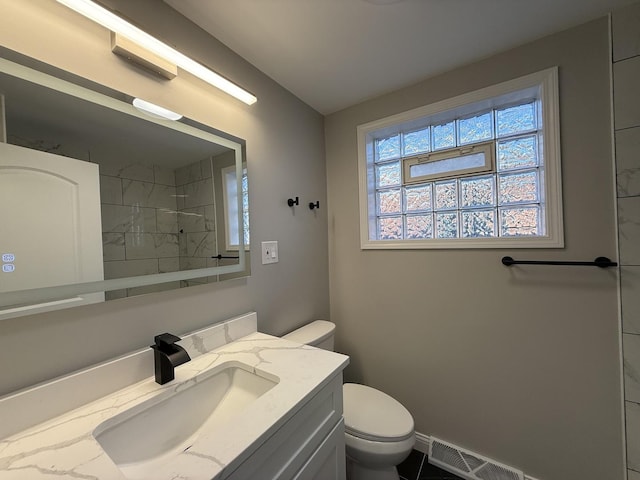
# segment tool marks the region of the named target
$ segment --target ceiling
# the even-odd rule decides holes
[[[368,99],[558,31],[586,22],[634,0],[232,0],[164,0],[168,4],[212,35],[319,112],[329,114]]]

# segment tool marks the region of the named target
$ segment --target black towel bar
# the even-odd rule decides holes
[[[515,260],[509,256],[502,257],[502,262],[505,266],[518,265],[557,265],[580,266],[596,266],[602,268],[613,267],[618,266],[618,263],[612,261],[606,257],[598,257],[593,261],[589,262],[589,261],[582,262],[578,261],[547,261],[525,260]]]

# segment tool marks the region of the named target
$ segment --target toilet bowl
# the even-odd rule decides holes
[[[346,382],[343,387],[346,456],[347,454],[347,477],[351,480],[398,480],[397,465],[407,458],[415,443],[414,421],[411,415],[404,406],[387,394],[368,386]],[[284,336],[285,339],[333,351],[335,326],[332,322],[317,320]]]

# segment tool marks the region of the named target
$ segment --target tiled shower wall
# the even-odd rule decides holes
[[[160,273],[196,268],[211,265],[207,260],[215,253],[215,220],[210,162],[206,160],[175,170],[157,165],[100,163],[100,178],[105,279]],[[180,287],[177,281],[157,285],[107,292],[107,299]]]
[[[622,311],[625,402],[628,480],[640,480],[640,2],[627,7],[614,11],[612,17],[613,51],[613,83],[615,140],[616,158],[620,261],[621,269],[621,303]]]
[[[217,266],[217,260],[211,258],[217,252],[215,229],[216,225],[212,168],[212,159],[207,159],[176,170],[177,201],[180,255],[179,260],[179,270],[184,270]],[[188,285],[208,282],[207,278],[191,279],[184,282]]]

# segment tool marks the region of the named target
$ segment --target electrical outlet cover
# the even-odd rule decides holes
[[[262,264],[270,264],[278,262],[278,241],[266,241],[261,243],[262,251]]]

